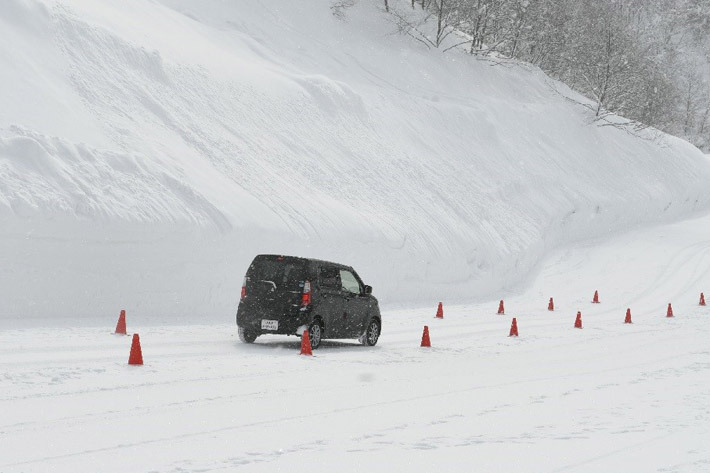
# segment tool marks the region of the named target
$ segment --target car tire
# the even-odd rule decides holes
[[[322,335],[323,331],[321,322],[318,320],[314,320],[308,328],[310,343],[313,350],[317,349],[320,345],[322,340]]]
[[[250,344],[254,342],[258,336],[258,335],[239,326],[238,331],[239,338],[241,342]]]
[[[375,346],[379,338],[381,331],[381,326],[378,320],[373,318],[369,322],[366,330],[361,339],[361,344],[368,346]]]

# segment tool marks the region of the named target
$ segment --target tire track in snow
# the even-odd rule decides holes
[[[362,404],[357,406],[333,409],[319,412],[319,416],[330,416],[378,407],[382,407],[406,403],[424,401],[431,399],[441,399],[442,397],[468,393],[482,390],[504,388],[529,384],[579,377],[587,377],[605,373],[627,370],[631,367],[638,367],[657,364],[658,360],[653,360],[626,366],[622,366],[600,370],[591,370],[556,376],[535,378],[487,385],[481,385],[449,391],[440,391],[429,394],[378,402]],[[14,467],[46,462],[99,453],[109,452],[122,449],[190,439],[222,433],[286,422],[301,421],[311,419],[311,413],[234,425],[171,436],[162,437],[105,447],[80,451],[59,455],[49,456],[31,460],[0,465],[0,467]],[[684,353],[668,357],[664,355],[663,360],[680,359],[688,356]]]

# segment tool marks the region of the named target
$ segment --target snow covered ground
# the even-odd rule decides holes
[[[465,306],[444,305],[445,319],[435,320],[436,299],[423,308],[386,312],[380,345],[370,349],[350,342],[329,341],[311,358],[298,355],[299,340],[291,337],[261,337],[254,346],[239,343],[233,325],[140,326],[128,313],[128,330],[140,333],[146,365],[137,368],[126,364],[131,337],[111,335],[117,314],[105,314],[103,328],[22,329],[0,331],[0,472],[95,472],[326,471],[456,471],[583,472],[618,471],[699,473],[710,471],[710,343],[707,338],[710,308],[697,305],[700,291],[710,294],[710,216],[577,245],[552,253],[525,292],[506,300],[506,315],[496,315],[497,301]],[[419,348],[422,326],[430,326],[433,348]],[[512,316],[517,316],[520,338],[507,338]],[[573,329],[576,310],[582,311],[584,329]],[[632,308],[633,325],[623,324],[626,307]],[[547,312],[548,297],[555,297],[556,312]],[[673,303],[675,318],[666,318],[666,304]],[[599,290],[601,304],[590,304],[594,290]]]

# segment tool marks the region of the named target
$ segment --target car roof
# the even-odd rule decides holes
[[[326,264],[340,267],[345,268],[352,269],[352,267],[344,264],[323,260],[313,258],[309,258],[294,256],[287,255],[269,254],[260,254],[255,257],[255,261],[257,258],[274,257],[281,257],[286,259],[299,260],[311,263]]]

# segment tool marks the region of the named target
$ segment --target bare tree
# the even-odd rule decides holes
[[[460,12],[462,3],[466,0],[421,0],[422,9],[423,8],[430,13],[421,18],[414,19],[393,9],[391,11],[397,20],[397,24],[399,31],[409,35],[415,39],[430,47],[439,48],[449,36],[460,28],[461,20]],[[432,31],[430,25],[433,21],[433,31],[430,35],[427,31]]]

